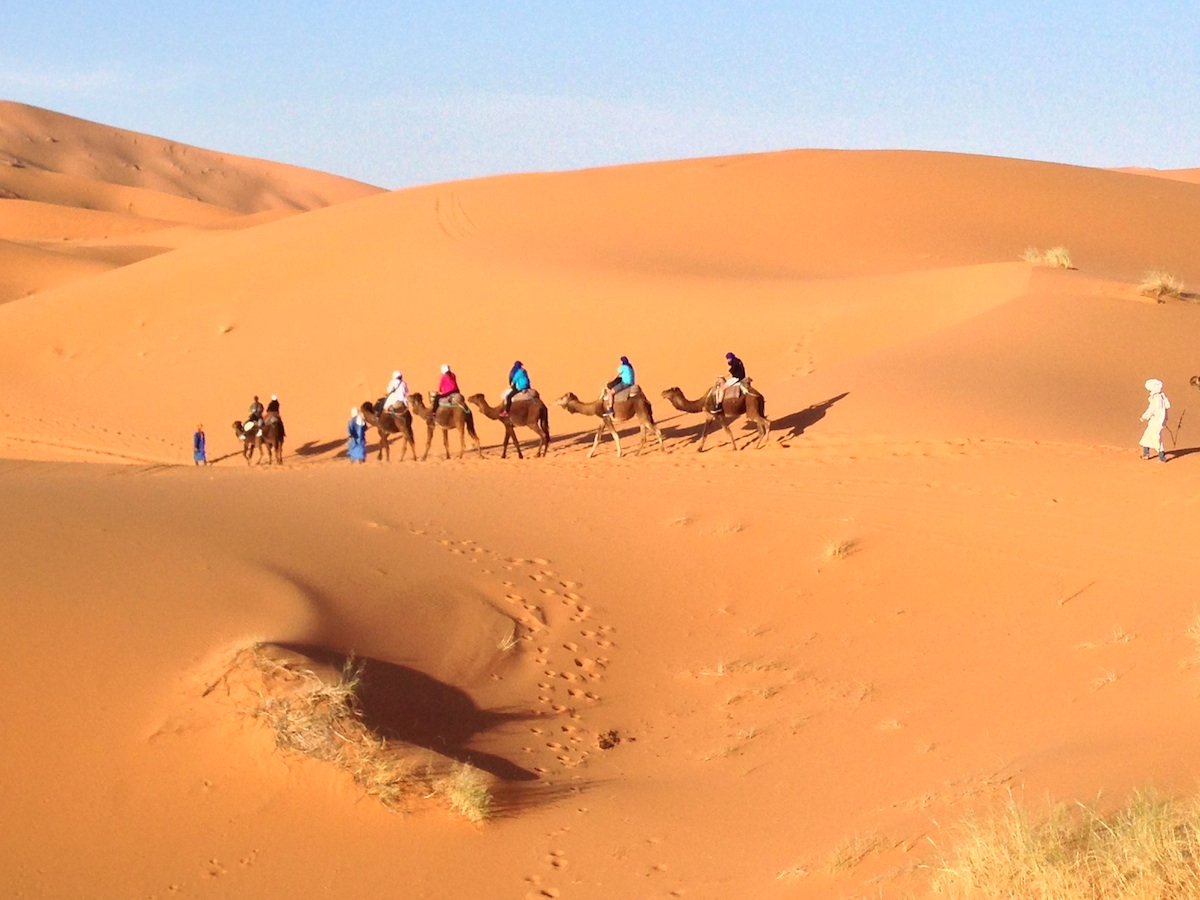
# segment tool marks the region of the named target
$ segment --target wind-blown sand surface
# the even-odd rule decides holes
[[[818,151],[499,178],[361,196],[273,220],[269,202],[241,226],[145,209],[133,220],[79,199],[0,201],[0,239],[19,246],[6,278],[36,290],[0,306],[0,601],[8,631],[0,804],[10,848],[0,884],[12,896],[461,897],[800,897],[920,895],[926,870],[955,820],[1007,797],[1120,800],[1136,787],[1193,791],[1199,704],[1192,627],[1200,565],[1189,525],[1200,481],[1189,403],[1200,308],[1139,299],[1132,285],[1152,265],[1194,281],[1200,198],[1194,185],[1100,170],[946,154]],[[513,358],[525,361],[544,399],[594,395],[626,353],[653,401],[667,448],[618,458],[609,439],[587,460],[593,422],[551,406],[549,456],[499,459],[500,425],[477,415],[486,457],[414,462],[347,464],[343,452],[348,407],[379,395],[394,367],[427,393],[442,362],[453,363],[464,390],[496,401]],[[365,721],[419,758],[473,762],[492,780],[498,815],[477,827],[422,797],[391,813],[333,766],[276,750],[270,730],[248,715],[236,653],[264,641],[320,660],[352,652],[365,661]],[[658,394],[674,384],[696,397],[719,375],[727,349],[745,358],[775,424],[766,448],[733,453],[720,433],[694,452],[701,416],[676,413]],[[93,268],[54,282],[36,241],[135,238],[221,226],[142,261],[76,253]],[[289,433],[284,467],[246,467],[230,426],[255,394],[278,393]],[[1168,465],[1140,461],[1136,447],[1148,376],[1164,380],[1180,430]],[[57,132],[58,172],[75,177],[83,154],[110,161],[83,133]],[[1077,270],[1047,270],[1016,261],[1026,246],[1069,246]],[[175,178],[176,195],[251,216],[233,193],[217,205],[197,171]],[[192,467],[189,435],[203,421],[213,467]]]

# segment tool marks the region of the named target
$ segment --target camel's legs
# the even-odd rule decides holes
[[[736,440],[729,426],[729,420],[723,415],[716,419],[718,420],[731,442],[732,447],[735,451],[739,449],[736,443]]]
[[[443,439],[445,458],[448,461],[451,457],[448,440],[449,432],[449,428],[441,428]]]

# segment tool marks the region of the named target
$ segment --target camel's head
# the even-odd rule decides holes
[[[555,401],[557,405],[564,408],[568,406],[569,403],[574,402],[578,403],[578,397],[572,392],[568,392],[556,401]]]
[[[1193,375],[1189,380],[1189,384],[1194,387],[1200,390],[1200,375]]]
[[[361,413],[365,413],[373,415],[375,414],[376,410],[373,402],[369,400],[361,402],[359,409]]]
[[[669,400],[673,396],[678,396],[683,394],[679,387],[671,387],[661,392],[661,397]]]
[[[484,395],[481,393],[476,393],[469,396],[466,400],[470,403],[481,409],[482,409],[484,401]]]
[[[243,422],[240,420],[235,420],[232,424],[233,430],[240,436],[243,431]]]

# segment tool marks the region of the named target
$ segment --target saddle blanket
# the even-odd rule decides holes
[[[521,391],[520,391],[512,395],[513,402],[534,400],[540,398],[539,393],[531,387]]]
[[[620,388],[613,393],[613,402],[615,403],[628,401],[642,394],[640,386],[635,384],[629,386]]]

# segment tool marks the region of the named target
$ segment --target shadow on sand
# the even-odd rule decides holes
[[[424,748],[456,761],[469,764],[504,781],[521,782],[538,780],[537,774],[496,755],[469,748],[468,744],[478,734],[506,721],[535,719],[538,714],[480,709],[465,692],[406,666],[367,657],[355,657],[363,671],[358,693],[365,726],[380,737]],[[297,644],[278,644],[283,649],[301,654],[317,662],[341,669],[347,661],[347,655],[318,646]]]
[[[340,447],[344,448],[346,443],[346,438],[341,438],[321,443],[309,441],[298,447],[292,452],[298,456],[305,457],[322,455]]]
[[[809,428],[824,418],[829,409],[838,402],[847,397],[849,392],[844,392],[822,402],[779,419],[774,420],[772,426],[772,433],[777,433],[782,443],[786,447],[786,442],[798,438]]]

